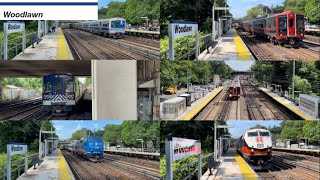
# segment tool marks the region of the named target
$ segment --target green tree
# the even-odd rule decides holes
[[[297,13],[301,13],[304,14],[305,12],[305,7],[307,3],[307,1],[310,1],[308,0],[285,0],[284,4],[285,8],[285,11],[289,11],[289,10],[293,11]]]
[[[249,128],[252,129],[268,129],[266,127],[259,124],[255,125],[256,126]]]
[[[109,18],[119,17],[120,18],[125,18],[125,12],[127,7],[127,3],[125,2],[110,2],[108,6],[108,9],[106,13],[106,17]]]
[[[86,128],[81,128],[83,129],[80,129],[74,132],[71,137],[70,140],[78,140],[82,138],[89,137],[87,136],[93,135],[92,131]]]
[[[296,90],[301,91],[301,93],[306,94],[310,94],[311,92],[311,88],[312,90],[311,84],[307,81],[309,80],[299,77],[300,76],[295,76],[294,80],[295,84],[294,85],[296,86],[294,86]]]
[[[257,17],[258,17],[258,16],[263,14],[263,12],[261,8],[262,7],[254,7],[250,9],[247,11],[246,17],[245,15],[244,19],[249,19],[247,20],[253,19]]]
[[[290,139],[291,143],[298,143],[303,136],[303,127],[305,122],[303,121],[283,121],[281,124],[282,131],[281,132],[281,140]]]
[[[121,125],[108,125],[106,126],[105,127],[105,132],[103,136],[103,138],[105,142],[109,142],[111,146],[113,146],[117,145],[117,141],[121,140],[121,132],[122,128]]]
[[[129,0],[125,3],[127,3],[127,7],[125,11],[125,16],[127,20],[129,20],[130,23],[136,24],[140,24],[144,22],[144,19],[140,18],[143,17],[147,17],[149,20],[156,19],[160,18],[160,1],[158,0]]]
[[[319,145],[320,143],[320,122],[318,121],[308,121],[307,123],[306,121],[303,127],[303,133],[304,137],[308,138],[310,144],[312,144]]]

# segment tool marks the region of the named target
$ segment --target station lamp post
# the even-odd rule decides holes
[[[141,141],[142,145],[142,152],[144,152],[143,145],[144,140],[142,139],[136,139],[137,141]]]
[[[215,4],[217,0],[210,0],[210,1],[212,4],[212,34],[213,38],[211,39],[215,40],[215,35],[216,37],[215,30],[215,20],[214,22],[215,16],[215,10],[226,10],[224,11],[229,10],[231,9],[228,7],[215,7]]]
[[[214,121],[214,161],[217,162],[217,129],[233,128],[234,128],[234,126],[222,125],[217,125],[216,121],[215,123]]]

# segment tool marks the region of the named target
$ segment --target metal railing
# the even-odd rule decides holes
[[[194,179],[194,176],[197,175],[198,167],[197,169],[198,164],[198,160],[194,160],[196,161],[189,162],[186,164],[173,171],[173,175],[178,174],[178,173],[183,175],[182,176],[178,179],[185,180],[189,180]],[[201,163],[202,170],[207,169],[209,169],[208,162],[209,159],[212,158],[213,158],[214,153],[211,153],[201,158],[202,164]],[[164,176],[160,177],[160,180],[165,180],[166,178],[165,174]],[[175,177],[172,178],[175,179]]]
[[[11,171],[11,179],[16,179],[24,173],[24,169],[25,165],[24,164],[25,158],[23,157],[16,160],[11,161],[11,166],[12,164]],[[28,169],[32,167],[33,166],[35,168],[40,165],[41,162],[38,157],[38,153],[33,154],[29,155],[28,156]],[[0,179],[2,180],[6,180],[7,178],[7,165],[5,164],[0,167]]]
[[[181,50],[180,56],[179,53],[178,56],[180,57],[175,58],[175,60],[190,60],[190,58],[195,58],[194,53],[195,55],[196,45],[196,40],[193,40],[175,47],[175,54],[177,54],[177,50]],[[199,53],[203,52],[203,51],[211,46],[215,46],[217,43],[214,41],[212,41],[212,34],[209,34],[199,37]],[[167,60],[169,59],[169,50],[165,50],[165,51],[160,52],[160,59]]]
[[[8,37],[8,59],[12,59],[13,58],[18,54],[22,52],[22,36],[18,36],[20,37],[16,37],[12,39],[9,39]],[[26,47],[28,47],[34,43],[37,38],[38,34],[38,32],[34,32],[32,33],[26,34]],[[0,46],[0,60],[3,60],[4,58],[4,41],[1,41]]]

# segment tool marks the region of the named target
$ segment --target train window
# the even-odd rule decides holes
[[[65,92],[74,92],[74,88],[73,81],[71,80],[67,80],[69,81],[65,82],[66,88],[65,87]]]
[[[54,88],[56,92],[57,93],[61,93],[62,87],[61,86],[61,82],[57,82],[54,87]]]
[[[303,31],[305,27],[303,26],[305,25],[304,22],[304,16],[298,15],[296,18],[297,23],[296,21],[297,30],[299,31]]]
[[[269,133],[270,132],[259,132],[260,136],[270,136]]]
[[[285,16],[279,16],[279,28],[282,29],[286,29],[287,27],[287,17]]]
[[[49,80],[49,82],[45,82],[44,85],[43,91],[46,92],[51,92],[52,88],[52,84]]]
[[[248,137],[253,137],[258,136],[258,132],[248,132],[247,135],[248,133]]]

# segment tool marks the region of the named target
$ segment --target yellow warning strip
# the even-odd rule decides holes
[[[72,180],[72,178],[69,170],[68,167],[67,163],[63,156],[60,149],[59,151],[58,149],[59,153],[59,158],[58,162],[59,168],[59,179],[68,180]]]
[[[190,120],[196,115],[211,101],[223,88],[224,87],[218,87],[220,88],[216,89],[214,93],[212,94],[198,106],[193,110],[186,115],[183,119],[184,120]]]
[[[238,60],[253,60],[251,55],[249,54],[251,54],[240,37],[237,33],[236,30],[232,29],[232,30],[234,33],[234,37],[236,48],[237,53],[238,57]]]
[[[244,180],[258,180],[258,176],[257,175],[250,167],[246,162],[241,156],[237,154],[236,157],[237,162],[240,168],[240,170],[242,173]]]
[[[278,102],[283,105],[291,111],[293,112],[305,120],[313,120],[313,118],[304,114],[300,111],[298,109],[294,108],[291,106],[283,102],[280,97],[276,97],[272,96],[271,92],[268,89],[260,87],[258,88],[267,94],[267,95],[271,97]]]
[[[61,28],[58,28],[58,43],[57,56],[57,60],[70,60],[70,55],[69,55],[67,43],[64,36],[63,32]]]

